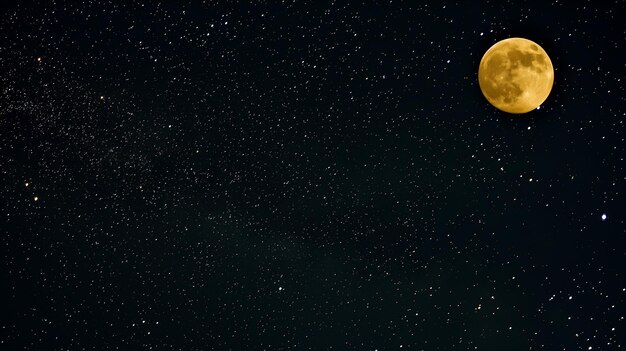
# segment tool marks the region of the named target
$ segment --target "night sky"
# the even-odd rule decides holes
[[[625,345],[626,264],[624,139],[626,114],[624,1],[533,1],[379,3],[367,5],[317,2],[179,2],[90,1],[5,4],[0,7],[0,249],[1,274],[0,349],[7,350],[622,350]],[[510,37],[525,37],[543,46],[556,69],[552,93],[540,108],[522,116],[503,113],[489,104],[479,89],[477,75],[479,61],[490,45]]]

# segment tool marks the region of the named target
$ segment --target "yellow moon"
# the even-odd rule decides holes
[[[554,80],[554,72],[552,62],[544,49],[532,41],[522,38],[510,38],[498,42],[488,49],[480,61],[478,76],[480,88],[484,96],[492,105],[501,110],[509,113],[520,114],[529,112],[539,107],[546,99],[550,93]]]

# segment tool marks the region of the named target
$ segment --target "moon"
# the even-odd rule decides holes
[[[502,111],[514,114],[521,114],[529,112],[539,107],[547,98],[551,91],[554,80],[554,72],[552,63],[548,55],[542,47],[530,40],[522,38],[509,38],[498,42],[488,49],[480,61],[478,76],[480,88],[486,99],[495,107]]]

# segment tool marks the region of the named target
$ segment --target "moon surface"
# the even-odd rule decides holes
[[[492,105],[501,110],[509,113],[520,114],[529,112],[539,107],[546,99],[550,93],[554,80],[554,72],[552,62],[543,48],[532,41],[522,38],[510,38],[498,42],[488,49],[480,61],[478,76],[480,88],[484,96]]]

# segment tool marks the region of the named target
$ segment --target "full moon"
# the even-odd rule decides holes
[[[546,99],[551,91],[554,80],[554,72],[552,62],[544,49],[532,41],[522,38],[510,38],[498,42],[488,49],[480,61],[478,76],[480,88],[484,96],[492,105],[501,110],[509,113],[520,114],[529,112],[539,107]]]

